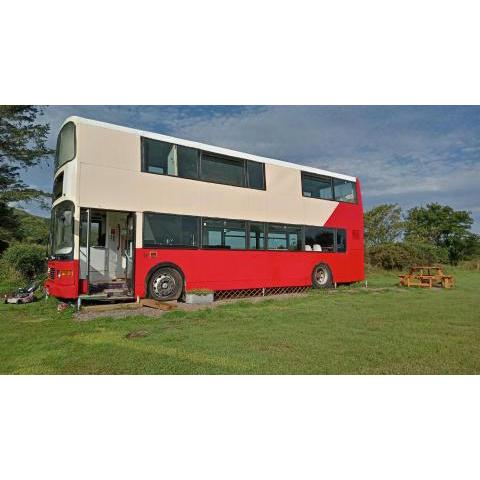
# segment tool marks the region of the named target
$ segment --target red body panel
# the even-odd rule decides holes
[[[136,249],[135,294],[141,297],[146,296],[145,283],[148,274],[155,265],[166,263],[177,265],[184,274],[187,290],[202,288],[214,290],[224,290],[284,286],[303,286],[312,284],[312,274],[314,266],[323,262],[329,264],[336,282],[351,282],[363,279],[363,252],[358,250],[347,253],[299,252],[273,251],[203,250],[174,249]]]
[[[45,283],[45,288],[49,295],[60,298],[69,299],[74,299],[78,297],[79,291],[78,281],[79,281],[79,260],[52,260],[48,262],[49,273],[54,268],[54,274],[53,278],[48,277]],[[58,271],[72,271],[74,274],[67,276],[58,276]]]

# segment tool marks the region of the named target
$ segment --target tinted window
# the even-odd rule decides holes
[[[334,180],[333,178],[335,196],[335,200],[340,201],[355,203],[356,201],[355,183],[348,181],[335,178]]]
[[[144,247],[153,247],[157,246],[168,247],[194,247],[198,246],[198,217],[175,215],[146,213],[144,216],[144,224],[143,243]]]
[[[198,177],[199,150],[182,146],[177,146],[178,175],[183,178],[187,178],[194,179],[198,178]]]
[[[230,159],[214,156],[207,154],[202,154],[201,167],[201,176],[202,180],[219,183],[237,186],[245,186],[244,160]]]
[[[256,162],[251,161],[247,161],[247,183],[248,187],[256,189],[264,189],[265,187],[264,168],[264,164]]]
[[[337,247],[336,251],[339,252],[346,252],[346,230],[342,229],[338,229],[336,233],[337,233]]]
[[[299,250],[302,248],[301,241],[301,227],[282,225],[268,225],[268,249],[273,250]]]
[[[172,144],[155,140],[143,138],[142,140],[143,152],[143,169],[150,173],[174,175],[178,175],[178,170],[176,162],[176,146]]]
[[[316,176],[308,174],[302,173],[302,191],[304,196],[317,198],[331,200],[333,199],[332,187],[332,183],[331,178],[327,177]]]
[[[56,170],[75,157],[76,142],[75,133],[75,126],[73,122],[69,122],[62,128],[59,134],[57,139],[57,143],[55,161],[55,170]]]
[[[53,191],[53,201],[57,200],[59,198],[63,195],[63,182],[64,176],[63,172],[59,175],[58,175],[54,182]]]
[[[202,243],[204,247],[211,248],[242,249],[246,249],[246,232],[245,228],[246,224],[244,221],[212,219],[202,219]]]
[[[305,227],[305,245],[309,245],[313,251],[332,252],[334,251],[334,230],[320,227]]]
[[[265,248],[265,226],[263,223],[251,222],[249,229],[249,248],[252,249],[260,250]]]

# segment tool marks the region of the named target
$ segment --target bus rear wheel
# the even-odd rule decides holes
[[[175,268],[163,267],[155,271],[150,278],[148,285],[148,289],[149,297],[161,301],[177,300],[181,295],[183,288],[183,280],[181,275]]]
[[[326,264],[321,264],[315,265],[312,275],[312,284],[314,288],[330,288],[333,282],[333,278],[332,273],[330,267]]]

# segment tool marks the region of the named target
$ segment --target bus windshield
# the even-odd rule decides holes
[[[73,251],[73,224],[74,206],[72,202],[67,201],[59,204],[52,211],[52,222],[51,245],[51,254],[52,258],[61,259],[67,259],[72,257]]]

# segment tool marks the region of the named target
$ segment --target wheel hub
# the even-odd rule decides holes
[[[316,280],[318,284],[323,285],[327,282],[328,277],[328,273],[323,268],[319,268],[316,272]]]
[[[175,279],[171,276],[166,274],[162,274],[155,279],[153,283],[153,289],[156,295],[160,297],[166,297],[170,295],[175,291],[176,287],[176,283]]]

